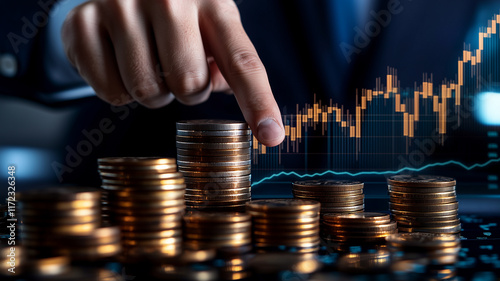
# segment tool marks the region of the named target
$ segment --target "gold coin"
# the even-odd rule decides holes
[[[364,204],[361,204],[356,206],[338,207],[332,207],[328,206],[328,207],[321,208],[321,213],[348,213],[362,211],[364,210]]]
[[[186,136],[213,137],[223,137],[244,136],[251,135],[251,130],[247,129],[231,130],[221,130],[211,131],[205,130],[207,131],[199,130],[186,130],[178,129],[176,132],[178,136]]]
[[[257,231],[279,232],[282,231],[286,232],[289,231],[299,231],[315,229],[319,229],[319,221],[316,221],[312,223],[287,224],[275,223],[268,223],[264,224],[260,223],[254,223],[253,228]]]
[[[251,174],[251,169],[247,169],[232,171],[214,171],[216,172],[208,171],[192,171],[180,169],[179,170],[185,177],[198,178],[218,178],[237,177],[249,175]]]
[[[249,238],[248,239],[228,240],[223,240],[209,241],[189,240],[185,241],[184,244],[186,249],[196,250],[203,249],[209,249],[225,247],[235,247],[247,245],[251,243],[253,239]]]
[[[176,143],[176,147],[180,149],[202,149],[207,150],[214,149],[212,150],[227,149],[237,149],[250,148],[251,146],[251,142],[249,141],[235,142],[218,143],[214,142],[207,142],[203,143],[195,142],[187,142],[177,141]]]
[[[120,243],[110,243],[112,244],[99,245],[91,247],[79,248],[64,249],[63,252],[70,256],[74,260],[92,260],[101,259],[106,257],[110,257],[118,255],[122,251],[122,247]]]
[[[241,172],[245,171],[247,172],[251,170],[251,165],[247,165],[245,166],[193,166],[179,166],[179,171],[183,173],[190,172],[210,173],[211,172],[217,173],[226,172]]]
[[[180,205],[178,206],[167,207],[161,208],[153,208],[155,209],[147,208],[134,209],[128,208],[114,208],[110,211],[114,214],[129,216],[133,216],[140,215],[138,216],[147,215],[164,215],[180,213],[184,212],[185,207],[184,205]]]
[[[172,214],[167,215],[145,216],[129,216],[125,215],[121,216],[115,216],[114,219],[115,220],[121,223],[125,223],[141,225],[142,224],[150,225],[150,224],[154,225],[163,223],[168,222],[180,222],[182,217],[183,213],[174,213]]]
[[[185,232],[184,237],[186,238],[186,242],[188,243],[193,240],[200,242],[206,242],[208,243],[212,241],[231,240],[239,241],[240,240],[246,240],[251,239],[251,234],[249,230],[248,232],[223,234],[215,234],[217,235],[212,234],[206,235],[208,234],[202,234]]]
[[[100,175],[102,179],[121,180],[160,180],[173,179],[182,178],[182,174],[177,172],[159,173],[143,173],[124,171],[106,172],[100,171]]]
[[[33,210],[44,209],[50,209],[54,211],[63,211],[75,209],[95,208],[100,206],[100,200],[75,200],[55,202],[21,202],[20,208],[25,210],[29,209]]]
[[[167,200],[135,201],[127,200],[121,199],[123,200],[118,200],[109,202],[109,205],[112,210],[116,208],[136,209],[140,210],[147,209],[153,209],[184,206],[184,199]]]
[[[187,136],[177,135],[176,137],[176,141],[178,142],[199,143],[221,143],[242,142],[250,142],[252,139],[251,135],[231,136]]]
[[[67,225],[82,224],[94,222],[97,222],[101,219],[98,213],[94,214],[96,215],[80,216],[56,217],[52,217],[48,215],[43,216],[39,215],[30,216],[23,214],[22,217],[23,223],[29,225],[33,224],[46,225]]]
[[[459,224],[460,224],[460,219],[456,218],[451,220],[435,221],[425,222],[411,221],[397,220],[398,224],[398,226],[405,227],[410,227],[408,228],[415,227],[417,228],[422,227],[438,227],[455,226]]]
[[[390,202],[391,203],[400,204],[404,205],[408,204],[419,205],[417,204],[435,205],[442,204],[458,202],[457,201],[456,195],[455,197],[447,197],[428,199],[422,199],[418,200],[412,199],[404,199],[393,197],[391,195]]]
[[[298,195],[294,194],[294,197],[298,199],[307,199],[314,200],[318,201],[322,203],[340,203],[347,202],[352,203],[356,202],[363,201],[365,195],[361,194],[351,195],[342,195],[328,196],[324,194],[312,195]]]
[[[193,196],[202,196],[221,195],[234,195],[251,194],[251,187],[247,187],[230,189],[219,189],[214,187],[213,189],[191,189],[187,188],[186,191],[186,195]]]
[[[224,201],[228,202],[241,201],[247,201],[251,199],[251,194],[249,193],[245,193],[247,194],[238,194],[222,195],[218,194],[214,195],[198,195],[186,194],[185,197],[186,200],[195,202],[198,201]]]
[[[309,242],[286,241],[278,241],[266,242],[268,241],[262,242],[256,242],[254,243],[255,247],[265,247],[263,248],[270,247],[284,246],[289,247],[298,247],[302,248],[307,249],[306,253],[307,252],[313,251],[314,253],[316,251],[320,241],[318,237],[317,241]]]
[[[361,224],[365,223],[370,224],[385,224],[390,222],[390,215],[388,214],[372,212],[362,212],[364,213],[348,214],[324,214],[322,218],[327,222],[341,224]]]
[[[151,231],[149,232],[157,231],[161,231],[171,229],[181,229],[182,225],[181,221],[173,221],[171,222],[160,222],[162,223],[155,225],[149,224],[143,225],[145,224],[126,223],[120,224],[119,227],[122,231],[134,232],[145,231]]]
[[[42,226],[28,225],[22,225],[22,232],[33,233],[61,233],[61,234],[65,233],[69,234],[74,233],[78,234],[79,233],[87,233],[93,231],[100,226],[100,222],[94,222],[90,223],[70,225],[65,225],[51,226],[49,227],[41,225]]]
[[[229,212],[210,213],[200,212],[189,212],[184,215],[184,221],[189,224],[190,223],[230,223],[245,222],[250,221],[251,217],[250,215],[245,213]]]
[[[293,182],[293,190],[320,191],[343,191],[356,190],[363,189],[363,183],[358,181],[342,180],[319,179],[317,180],[311,180],[299,181]]]
[[[155,179],[149,180],[145,179],[147,180],[142,179],[136,180],[130,179],[132,180],[124,179],[117,179],[113,178],[109,179],[105,178],[102,179],[102,184],[104,185],[119,186],[123,186],[123,188],[131,187],[136,186],[156,186],[175,185],[184,184],[185,182],[184,178],[180,177],[177,178],[167,179],[161,180],[163,179],[153,180]]]
[[[185,192],[183,189],[178,190],[171,190],[149,191],[136,191],[138,192],[130,191],[113,191],[108,198],[121,200],[124,199],[128,199],[132,201],[145,201],[154,199],[155,200],[172,200],[184,198]]]
[[[138,239],[126,238],[122,238],[122,244],[128,246],[140,246],[138,247],[147,246],[155,246],[174,245],[179,244],[182,242],[182,238],[183,237],[180,236],[176,237],[161,238],[155,239]]]
[[[287,225],[293,226],[298,225],[315,224],[319,223],[319,217],[316,212],[314,212],[314,216],[298,217],[286,218],[288,217],[252,217],[252,221],[255,225],[259,224],[266,225],[277,225],[285,227],[289,226]]]
[[[255,238],[271,238],[278,237],[284,239],[292,239],[308,237],[313,237],[311,236],[318,237],[319,235],[319,227],[315,229],[306,230],[292,231],[281,232],[277,231],[271,231],[267,230],[265,231],[261,231],[254,229],[253,234]]]
[[[140,173],[165,173],[176,172],[177,166],[174,162],[173,164],[147,165],[139,165],[135,166],[127,165],[101,165],[103,164],[98,165],[98,170],[101,172],[117,172]]]
[[[251,175],[242,175],[244,176],[226,177],[217,177],[199,178],[195,177],[185,178],[187,186],[188,185],[191,189],[196,184],[201,187],[205,187],[207,183],[228,184],[249,184],[251,180]]]
[[[178,161],[199,162],[230,162],[247,161],[251,160],[251,155],[249,154],[241,154],[243,155],[223,156],[194,156],[178,155],[177,157]]]
[[[216,212],[222,212],[220,211],[231,212],[244,212],[245,210],[245,204],[237,204],[235,205],[186,205],[186,209],[192,211]]]
[[[156,261],[160,259],[179,256],[182,252],[182,247],[180,243],[175,244],[164,245],[146,246],[139,246],[141,247],[133,246],[129,246],[123,247],[122,255],[124,260],[128,262],[134,262],[147,260]]]
[[[104,184],[101,187],[104,189],[111,191],[133,192],[144,191],[166,191],[183,190],[187,187],[186,186],[185,184],[167,185],[160,185],[156,186],[142,185],[129,186]]]
[[[456,235],[448,234],[426,233],[420,232],[415,233],[400,233],[391,235],[386,238],[388,245],[403,248],[401,249],[410,248],[431,249],[442,248],[455,247],[460,245],[460,238]]]
[[[461,230],[461,224],[457,224],[457,225],[448,226],[432,227],[408,227],[398,226],[399,231],[406,232],[417,232],[438,233],[459,233]]]
[[[173,158],[148,157],[105,157],[98,159],[98,164],[103,165],[114,165],[125,166],[123,165],[132,166],[137,166],[144,165],[142,166],[161,165],[176,164],[176,160]]]
[[[247,207],[250,211],[257,212],[271,213],[278,212],[299,212],[310,211],[315,212],[319,211],[320,203],[311,200],[293,199],[261,199],[259,200],[254,200],[247,203]]]
[[[453,210],[457,210],[458,208],[458,203],[456,200],[455,202],[449,203],[445,203],[436,205],[424,204],[405,204],[389,203],[389,208],[403,211],[424,212],[439,212]]]
[[[455,187],[456,183],[455,179],[447,177],[438,176],[422,175],[397,175],[387,178],[389,185],[395,186],[414,187],[415,189],[424,188],[428,188]]]
[[[349,231],[356,232],[379,232],[392,231],[398,228],[395,220],[389,223],[371,224],[364,223],[358,224],[336,224],[324,222],[323,225],[328,229],[332,229],[336,231],[351,232]]]
[[[125,239],[136,239],[140,240],[145,239],[158,239],[162,238],[178,237],[182,235],[182,231],[179,227],[179,229],[172,229],[157,231],[152,232],[126,231],[122,231],[121,234],[124,240]]]
[[[116,243],[120,243],[120,229],[115,226],[110,227],[100,227],[95,229],[91,232],[87,234],[83,234],[77,233],[63,236],[59,239],[68,243],[64,243],[70,247],[80,247],[85,246],[109,244]]]
[[[410,192],[412,193],[406,192],[402,192],[390,191],[390,196],[394,198],[398,198],[408,200],[412,199],[419,200],[435,199],[442,198],[452,197],[456,197],[456,191],[440,192],[431,192],[427,193],[419,192]]]
[[[406,216],[413,217],[432,217],[437,218],[442,217],[457,216],[458,214],[458,210],[456,209],[449,210],[443,211],[432,211],[434,212],[426,211],[408,211],[396,209],[391,209],[391,213],[394,215]]]
[[[338,191],[325,191],[317,190],[319,191],[311,190],[303,190],[293,189],[292,192],[294,196],[310,196],[317,197],[324,196],[329,197],[342,196],[346,196],[363,195],[363,189],[352,190]]]
[[[188,120],[178,121],[176,124],[176,129],[179,130],[207,131],[225,131],[244,130],[248,130],[248,126],[245,122],[239,121],[229,120],[207,119],[200,119],[198,120]]]
[[[251,147],[247,147],[249,148],[226,149],[208,149],[202,148],[196,149],[192,148],[188,149],[177,148],[177,155],[192,156],[197,156],[210,157],[215,156],[219,157],[226,156],[247,155],[251,155]]]
[[[63,202],[80,200],[84,201],[89,200],[99,200],[101,195],[100,189],[96,188],[89,187],[69,186],[61,186],[59,187],[51,187],[40,189],[34,189],[21,192],[17,193],[17,199],[22,202],[30,202],[34,201],[41,204],[41,201],[47,201],[52,202],[65,201]]]
[[[409,223],[422,224],[431,223],[438,223],[443,221],[447,221],[454,220],[458,219],[457,214],[453,214],[448,216],[432,216],[428,217],[414,216],[407,216],[394,214],[393,217],[396,221],[400,222]]]

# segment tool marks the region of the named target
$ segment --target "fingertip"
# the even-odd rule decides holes
[[[283,127],[279,125],[278,121],[273,118],[267,118],[260,121],[257,126],[256,138],[263,144],[269,147],[277,146],[284,140],[285,134]]]

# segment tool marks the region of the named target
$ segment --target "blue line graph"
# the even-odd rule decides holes
[[[294,171],[288,172],[283,171],[261,179],[253,183],[252,186],[255,186],[280,176],[295,176],[299,178],[310,178],[319,176],[330,175],[338,175],[349,176],[353,177],[365,175],[379,175],[396,174],[407,171],[418,172],[434,167],[450,166],[453,165],[461,167],[464,169],[469,171],[476,168],[481,168],[485,167],[494,163],[500,163],[500,158],[492,159],[486,162],[482,163],[478,163],[468,166],[458,161],[452,160],[444,162],[439,162],[433,163],[417,168],[409,167],[405,167],[398,170],[390,171],[365,171],[353,173],[344,171],[345,172],[341,172],[329,170],[320,173],[306,174],[300,174]]]

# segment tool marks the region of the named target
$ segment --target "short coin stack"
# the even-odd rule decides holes
[[[107,199],[110,224],[119,226],[121,230],[124,262],[138,260],[164,258],[179,255],[182,249],[182,218],[185,208],[184,202],[185,184],[181,173],[177,172],[176,159],[166,158],[137,158],[133,157],[113,158],[102,158],[98,160],[100,174],[102,181],[102,188],[107,191]]]
[[[358,181],[321,179],[319,180],[294,181],[292,190],[294,198],[301,199],[315,200],[321,203],[321,214],[330,213],[351,213],[362,212],[364,209],[364,204],[363,183]]]
[[[250,201],[251,171],[251,133],[246,123],[237,121],[219,120],[191,120],[177,122],[177,157],[179,170],[185,176],[187,188],[185,197],[187,208],[191,210],[218,211],[244,211],[246,202]]]
[[[251,245],[251,216],[245,213],[227,212],[207,213],[209,212],[188,212],[184,217],[184,244],[187,249],[196,250],[210,249],[231,248],[243,247]]]
[[[460,232],[461,226],[458,216],[458,205],[455,188],[456,181],[452,178],[436,176],[414,175],[397,175],[388,178],[388,185],[390,197],[390,210],[395,220],[397,221],[399,230],[403,232],[449,233],[451,234]]]
[[[77,187],[66,187],[65,186],[31,190],[19,193],[18,198],[20,202],[19,210],[22,218],[21,237],[28,257],[35,257],[60,255],[63,250],[68,246],[79,246],[59,243],[60,238],[70,235],[87,235],[99,228],[101,223],[100,202],[101,191],[97,188]]]
[[[377,244],[385,241],[385,237],[397,232],[397,225],[395,221],[391,221],[389,214],[366,212],[361,213],[351,214],[325,214],[323,217],[323,221],[322,234],[323,238],[329,241],[340,245],[359,244],[363,244],[370,243]]]
[[[75,261],[90,262],[101,260],[112,257],[116,257],[121,251],[120,229],[117,227],[102,227],[96,229],[90,233],[84,234],[74,234],[61,237],[58,243],[66,245],[64,252],[65,254]]]
[[[300,253],[316,252],[319,247],[319,217],[320,203],[311,200],[289,199],[264,199],[252,201],[247,204],[247,210],[252,216],[253,242],[258,252],[289,251]]]
[[[415,259],[426,258],[429,264],[440,265],[454,264],[458,259],[458,255],[461,247],[460,239],[457,235],[451,234],[423,233],[399,233],[391,235],[386,238],[388,248],[393,254],[395,260]]]

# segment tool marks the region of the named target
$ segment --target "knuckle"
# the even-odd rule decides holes
[[[260,72],[264,70],[264,68],[260,59],[256,53],[248,50],[240,50],[233,53],[230,58],[229,63],[229,69],[230,73],[238,75],[251,73]]]
[[[192,106],[200,104],[204,102],[209,99],[210,94],[208,91],[207,93],[203,93],[197,94],[193,96],[176,96],[177,100],[181,103],[185,105]]]
[[[187,96],[197,94],[202,92],[206,90],[209,83],[209,79],[207,74],[200,71],[189,71],[180,75],[174,79],[175,82],[170,86],[174,94],[181,96]]]
[[[141,83],[134,87],[130,92],[130,93],[134,98],[134,99],[140,103],[145,105],[149,105],[154,98],[162,94],[163,94],[163,92],[159,84],[155,82],[151,82],[147,83]]]

